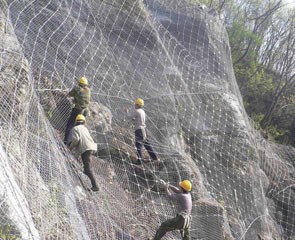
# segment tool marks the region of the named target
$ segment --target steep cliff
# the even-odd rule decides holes
[[[107,0],[23,1],[0,0],[1,7],[0,104],[1,137],[0,144],[0,163],[3,169],[0,175],[1,233],[21,239],[145,239],[152,236],[161,222],[175,214],[174,204],[167,198],[159,179],[175,184],[185,177],[193,182],[193,221],[191,231],[192,239],[265,239],[295,239],[294,192],[294,149],[268,143],[254,129],[245,112],[233,72],[229,45],[224,25],[213,10],[189,1],[159,0]],[[99,193],[90,193],[82,187],[89,184],[88,179],[83,175],[81,160],[67,149],[62,142],[64,128],[71,109],[71,103],[65,93],[76,84],[81,75],[88,78],[92,92],[90,115],[87,119],[87,125],[99,146],[99,151],[93,158],[92,167],[101,189]],[[150,140],[162,162],[162,168],[151,163],[138,167],[130,163],[135,156],[132,124],[125,119],[124,108],[132,106],[136,97],[144,98],[147,117],[147,127]],[[173,232],[166,235],[166,239],[180,239],[179,233]]]

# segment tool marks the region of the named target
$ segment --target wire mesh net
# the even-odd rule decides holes
[[[1,36],[0,59],[0,110],[1,132],[0,151],[1,158],[0,185],[0,238],[21,239],[146,239],[153,236],[160,223],[175,216],[175,205],[167,197],[164,189],[159,183],[161,179],[176,186],[181,179],[189,179],[193,184],[193,220],[191,228],[192,239],[294,239],[294,150],[288,147],[282,148],[268,143],[255,131],[244,110],[233,72],[227,35],[223,23],[214,11],[192,1],[160,0],[108,0],[100,1],[62,0],[46,0],[26,1],[1,0],[0,23]],[[81,76],[87,76],[91,90],[90,115],[87,119],[87,126],[98,145],[98,152],[92,159],[92,168],[100,189],[97,194],[86,190],[90,185],[89,179],[83,173],[82,160],[63,144],[64,130],[72,108],[72,103],[67,94]],[[161,161],[161,167],[151,162],[137,166],[131,163],[136,158],[132,123],[126,119],[124,108],[132,108],[137,97],[144,98],[147,117],[147,131],[151,144]],[[165,239],[180,239],[180,232],[174,231],[166,234]],[[146,151],[144,157],[149,158]]]

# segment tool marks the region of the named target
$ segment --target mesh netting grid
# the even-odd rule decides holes
[[[281,156],[255,132],[245,113],[233,73],[226,31],[221,21],[196,4],[185,1],[126,1],[80,1],[76,0],[58,1],[2,1],[1,6],[1,80],[0,90],[1,96],[1,166],[1,218],[2,232],[20,239],[145,239],[153,236],[160,223],[175,215],[175,208],[159,184],[160,178],[176,186],[182,178],[189,178],[193,184],[193,219],[191,234],[193,239],[254,239],[262,229],[273,237],[272,228],[288,239],[294,235],[293,197],[292,186],[293,167],[280,160],[294,156]],[[93,158],[94,173],[101,189],[99,193],[91,194],[84,190],[82,184],[89,185],[89,180],[83,174],[81,159],[70,152],[62,143],[65,125],[71,110],[71,103],[66,94],[82,75],[89,79],[92,95],[90,107],[91,114],[86,124],[99,146],[99,151]],[[130,162],[136,158],[132,123],[125,119],[124,107],[132,108],[136,97],[144,98],[147,117],[147,130],[152,145],[163,163],[162,170],[151,164],[138,167]],[[269,208],[277,208],[283,216],[279,220],[268,211],[268,200],[265,195],[266,178],[280,182],[269,191],[274,203]],[[179,232],[169,232],[164,239],[180,239]]]

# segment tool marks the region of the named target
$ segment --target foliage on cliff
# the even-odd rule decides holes
[[[236,77],[244,102],[245,108],[249,115],[256,123],[257,127],[261,129],[266,137],[281,143],[295,145],[295,122],[294,118],[295,108],[295,75],[294,71],[295,61],[295,32],[294,28],[295,20],[295,7],[280,0],[271,0],[267,1],[257,0],[256,1],[250,0],[245,1],[227,0],[220,1],[212,0],[202,0],[201,2],[210,8],[214,9],[223,17],[226,24],[230,42],[235,73]]]

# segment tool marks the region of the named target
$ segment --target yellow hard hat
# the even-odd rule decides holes
[[[180,182],[179,181],[179,186],[186,190],[187,191],[191,191],[192,187],[192,185],[190,181],[188,180],[184,180]]]
[[[78,122],[85,122],[85,118],[84,115],[80,114],[79,113],[76,117],[75,121]]]
[[[81,77],[79,81],[79,83],[84,85],[88,85],[88,81],[86,77]]]
[[[138,97],[135,101],[135,105],[136,104],[142,107],[144,106],[144,102],[143,99],[139,98]]]

